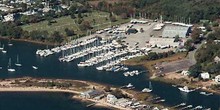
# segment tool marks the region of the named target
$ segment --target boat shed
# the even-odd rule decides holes
[[[184,41],[174,42],[176,40],[173,38],[157,38],[151,37],[149,41],[149,43],[151,46],[152,47],[156,46],[160,48],[164,47],[165,45],[166,48],[171,47],[178,48],[176,47],[184,46]]]
[[[165,27],[162,33],[162,37],[166,37],[173,38],[176,36],[179,36],[181,38],[187,38],[185,37],[189,36],[190,31],[190,27],[184,26],[169,25],[165,26]]]

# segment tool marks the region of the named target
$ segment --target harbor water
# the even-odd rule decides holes
[[[141,73],[140,75],[131,77],[125,77],[122,72],[111,72],[99,71],[94,67],[78,67],[77,65],[81,60],[80,58],[75,60],[71,62],[60,62],[58,59],[61,53],[51,55],[47,57],[41,57],[35,54],[37,49],[45,49],[45,46],[23,42],[12,42],[14,46],[8,46],[8,41],[4,40],[0,40],[2,46],[4,44],[5,49],[7,53],[0,52],[0,67],[3,67],[0,71],[0,78],[14,78],[27,76],[41,78],[52,78],[69,79],[73,79],[91,81],[99,83],[108,84],[116,86],[122,86],[131,83],[136,87],[134,88],[141,91],[143,88],[148,87],[149,81],[147,77],[147,72]],[[213,110],[218,110],[220,107],[220,96],[215,94],[209,96],[201,95],[198,91],[192,92],[187,94],[179,91],[178,88],[174,87],[170,85],[159,82],[152,82],[153,91],[152,92],[153,95],[158,96],[166,100],[164,104],[171,106],[174,106],[181,103],[185,103],[194,107],[201,105],[205,108],[210,108]],[[20,105],[24,106],[23,110],[35,109],[42,103],[46,95],[42,93],[38,94],[36,93],[32,94],[34,95],[28,94],[28,96],[18,94],[18,93],[10,95],[12,93],[1,93],[0,98],[8,96],[7,100],[8,102],[17,103],[16,101],[12,101],[17,99],[23,101]],[[66,105],[70,107],[79,106],[84,107],[77,102],[77,103],[67,101],[65,98],[61,100],[59,94],[58,96],[54,95],[55,99],[47,96],[45,101],[52,102],[49,104],[54,104],[54,106],[58,106],[60,104],[67,103],[63,105]],[[7,70],[8,62],[11,57],[11,65],[17,71],[9,73]],[[129,70],[134,70],[145,71],[145,69],[141,67],[129,67]],[[22,65],[22,67],[16,67],[15,65],[17,58],[19,55],[19,61]],[[26,99],[34,100],[39,100],[39,104],[33,104]],[[65,108],[65,106],[60,106],[59,109],[63,109],[67,110],[70,108]],[[32,68],[33,65],[39,68],[36,70]],[[3,103],[6,105],[10,106],[10,103]],[[4,101],[2,99],[1,105]],[[36,98],[37,95],[40,98]],[[8,110],[13,110],[9,108]],[[44,110],[49,110],[49,108]],[[75,109],[80,109],[79,107]],[[59,102],[55,102],[59,100]]]

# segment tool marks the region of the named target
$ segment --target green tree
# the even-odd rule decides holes
[[[202,66],[200,64],[196,64],[194,65],[189,68],[190,76],[195,78],[199,76],[202,71]]]

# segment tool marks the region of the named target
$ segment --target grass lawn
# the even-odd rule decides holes
[[[78,24],[74,23],[77,22],[77,18],[75,19],[71,19],[71,17],[69,16],[64,16],[66,17],[62,17],[54,19],[57,22],[55,23],[51,23],[53,24],[49,26],[47,21],[46,20],[38,23],[29,24],[21,26],[24,30],[30,31],[37,30],[45,30],[49,32],[50,34],[54,32],[54,31],[58,31],[64,35],[65,33],[65,28],[73,29],[74,30],[76,34],[83,35],[81,34],[85,34],[88,32],[84,31],[84,32],[80,30]],[[83,19],[90,22],[90,23],[93,27],[92,31],[94,32],[99,29],[103,29],[112,26],[110,25],[115,25],[125,23],[129,21],[129,19],[126,20],[122,19],[118,16],[116,16],[117,21],[111,23],[109,19],[106,20],[107,17],[108,19],[109,13],[103,12],[99,12],[95,11],[91,13],[86,13],[87,16],[84,16]],[[95,19],[95,22],[92,20]],[[83,13],[82,15],[84,15]],[[77,17],[77,15],[75,16]]]

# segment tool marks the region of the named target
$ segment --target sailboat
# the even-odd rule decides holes
[[[8,64],[8,72],[15,72],[15,69],[11,68],[11,59],[10,57]]]
[[[1,41],[0,44],[0,50],[3,50],[5,48],[1,47]]]
[[[15,64],[16,66],[21,67],[23,65],[19,63],[19,56],[17,54],[17,62]]]
[[[149,92],[147,93],[152,92],[153,89],[152,86],[151,82],[149,82],[149,88],[145,88],[141,91],[144,92]]]
[[[7,53],[6,49],[5,51],[4,48],[4,44],[2,47],[2,53]]]
[[[9,39],[8,46],[13,46],[13,45],[10,41]]]

